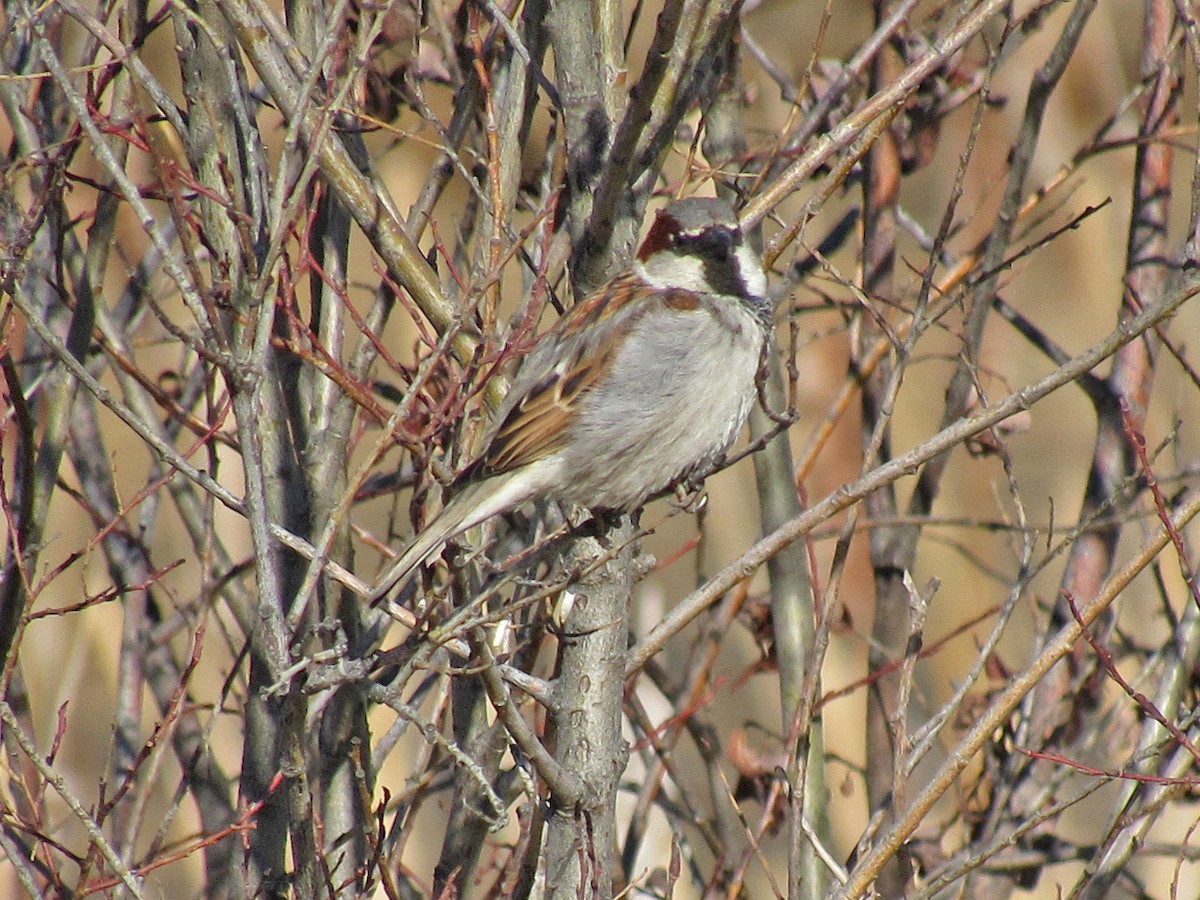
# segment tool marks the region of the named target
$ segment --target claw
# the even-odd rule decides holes
[[[673,504],[688,514],[694,514],[700,511],[707,503],[708,497],[703,489],[703,485],[695,485],[685,482],[675,486]]]

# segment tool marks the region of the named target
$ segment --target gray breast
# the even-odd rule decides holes
[[[584,400],[574,431],[566,468],[577,475],[562,498],[571,502],[616,509],[631,509],[686,476],[708,470],[722,458],[737,437],[756,394],[754,382],[765,333],[760,323],[738,302],[713,297],[702,311],[648,316],[632,330],[613,365],[611,376]]]

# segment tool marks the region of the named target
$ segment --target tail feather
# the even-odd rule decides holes
[[[500,476],[465,486],[387,569],[377,582],[368,598],[371,606],[375,606],[396,588],[404,584],[415,569],[451,538],[501,512],[511,509],[530,498],[538,485],[532,480],[513,472],[508,477]]]
[[[433,523],[437,528],[427,528],[417,538],[388,568],[373,588],[368,598],[372,607],[377,605],[395,588],[405,582],[415,569],[431,555],[455,533],[455,523],[438,521]]]

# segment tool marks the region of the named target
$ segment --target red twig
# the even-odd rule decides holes
[[[80,611],[87,608],[114,600],[126,595],[146,590],[158,583],[165,575],[183,563],[181,558],[155,570],[142,582],[121,587],[114,585],[77,603],[66,606],[40,610],[28,614],[28,621],[49,617],[57,617]],[[71,554],[71,561],[84,553]]]
[[[816,703],[815,710],[818,710],[829,703],[874,683],[879,679],[896,670],[903,664],[906,657],[901,657],[840,688],[826,692]],[[941,638],[920,650],[917,655],[917,659],[925,659],[940,651],[949,641],[968,631],[981,622],[994,615],[999,611],[999,605],[993,605],[979,614],[963,623]]]
[[[259,813],[270,797],[283,781],[283,773],[277,773],[270,784],[266,793],[260,800],[247,807],[239,819],[220,831],[203,837],[173,853],[148,862],[134,870],[134,874],[140,877],[151,871],[183,859],[236,833],[245,833],[255,828],[256,824],[251,820]],[[122,883],[119,878],[110,877],[86,885],[81,892],[82,897],[108,890]]]
[[[1127,401],[1123,396],[1119,401],[1124,429],[1138,457],[1146,485],[1154,500],[1158,517],[1169,535],[1176,552],[1182,574],[1195,602],[1200,606],[1200,590],[1184,544],[1183,538],[1174,525],[1147,455],[1145,436],[1137,429]]]
[[[181,710],[192,675],[200,659],[203,639],[207,626],[203,622],[198,625],[194,634],[191,654],[168,703],[166,712],[162,721],[157,724],[149,739],[143,744],[136,757],[130,764],[122,782],[113,796],[102,803],[96,814],[96,822],[101,825],[124,796],[134,787],[140,768],[176,721]]]
[[[1059,754],[1048,753],[1016,746],[1017,751],[1031,758],[1049,761],[1068,766],[1088,775],[1165,785],[1173,785],[1200,786],[1200,778],[1193,777],[1181,778],[1094,767]]]
[[[1063,595],[1067,602],[1072,615],[1081,629],[1083,636],[1091,646],[1109,677],[1149,716],[1169,731],[1178,743],[1188,751],[1200,765],[1200,751],[1175,723],[1170,722],[1150,699],[1140,692],[1135,690],[1120,674],[1108,650],[1098,641],[1082,618],[1074,597],[1070,592],[1063,590]]]

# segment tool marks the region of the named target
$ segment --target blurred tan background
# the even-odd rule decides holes
[[[1033,230],[1044,234],[1089,206],[1108,205],[1007,270],[1001,295],[1071,354],[1081,351],[1113,329],[1122,291],[1133,147],[1128,144],[1090,158],[1053,191],[1047,221]],[[58,765],[87,804],[97,802],[96,785],[108,768],[121,617],[120,604],[108,603],[77,614],[31,622],[20,658],[41,747],[49,746],[60,713],[66,718]],[[941,580],[927,617],[926,646],[1003,600],[1016,558],[1011,533],[957,524],[1011,521],[1012,505],[999,459],[974,457],[956,449],[934,513],[951,525],[926,529],[914,581]],[[1140,4],[1108,1],[1099,7],[1052,103],[1029,185],[1051,184],[1098,127],[1118,110],[1137,77]],[[760,537],[751,462],[745,461],[709,480],[702,555],[679,551],[698,534],[696,518],[672,514],[645,543],[645,551],[671,563],[654,571],[637,587],[634,633],[644,633],[680,598]],[[1092,452],[1096,416],[1078,389],[1069,385],[1033,407],[1027,431],[1010,439],[1014,478],[1043,545],[1076,519]],[[1043,60],[1066,8],[1054,8],[1048,26],[999,66],[990,90],[1006,103],[986,113],[957,214],[962,225],[948,249],[963,253],[989,231],[1032,71]],[[780,304],[779,339],[787,341],[789,309],[797,307],[800,421],[789,434],[799,454],[847,378],[848,338],[842,315],[822,299],[853,305],[852,294],[820,270]],[[724,731],[746,727],[752,744],[771,751],[778,746],[779,699],[773,676],[742,677],[760,656],[748,631],[739,627],[723,645],[708,710]],[[845,858],[868,821],[863,783],[865,691],[858,689],[824,708],[836,857]],[[920,342],[906,374],[894,421],[893,447],[898,453],[936,432],[957,345],[957,312]],[[71,604],[111,583],[90,522],[66,489],[52,503],[39,575],[75,552],[85,555],[38,599],[38,611]],[[857,539],[838,599],[844,609],[822,670],[824,689],[834,691],[866,675],[866,650],[873,614],[873,591],[864,538]],[[1163,356],[1145,433],[1151,448],[1172,437],[1160,467],[1195,474],[1199,393],[1188,372]],[[798,83],[810,61],[821,5],[770,0],[747,8],[743,26],[770,58]],[[393,128],[367,137],[376,164],[401,211],[413,203],[434,158],[431,129],[403,107]],[[218,609],[211,618],[192,693],[215,717],[213,747],[228,772],[239,770],[239,720],[214,709],[240,647],[240,639]],[[900,200],[906,212],[932,232],[943,213],[973,111],[967,106],[951,116],[937,145],[934,163],[906,179]],[[988,325],[983,362],[987,389],[997,397],[1038,379],[1054,365],[996,317]],[[938,708],[975,658],[988,621],[956,637],[917,668],[916,707]],[[861,473],[859,426],[854,410],[839,421],[803,488],[816,501]],[[760,65],[744,60],[750,147],[780,135],[790,109]],[[156,562],[182,561],[162,583],[182,599],[196,592],[199,567],[168,503],[154,522]],[[1038,575],[997,653],[1013,669],[1027,661],[1035,626],[1033,602],[1050,602],[1061,579],[1061,556]],[[144,445],[112,416],[104,419],[106,446],[126,504],[145,485],[150,457]],[[1120,604],[1120,629],[1150,646],[1166,634],[1152,586],[1143,575]],[[861,3],[835,3],[821,56],[844,59],[871,30],[871,6]],[[181,364],[178,350],[150,319],[134,338],[142,366],[168,375]],[[194,897],[201,868],[195,856],[154,873],[148,896]],[[170,804],[180,771],[168,753],[153,776],[158,783],[144,813],[147,841]],[[927,255],[909,239],[902,239],[896,282],[899,303],[912,305]],[[834,197],[800,237],[807,247],[818,244],[842,212],[862,202],[858,188]],[[355,233],[351,298],[366,309],[376,280],[365,240]],[[1090,824],[1109,813],[1110,792],[1104,789],[1066,816],[1075,838],[1086,843]],[[1154,828],[1154,841],[1185,842],[1197,810],[1188,802]],[[436,804],[421,811],[430,823],[407,848],[405,864],[420,872],[420,840],[435,857],[440,841]],[[1169,857],[1137,868],[1152,897],[1166,897],[1176,863]],[[438,233],[451,242],[465,190],[456,180],[437,209]],[[1190,303],[1169,325],[1175,343],[1191,347],[1200,331],[1200,310]],[[1188,150],[1178,153],[1175,209],[1182,232],[1194,159]],[[1027,897],[1054,898],[1075,881],[1073,869],[1050,868]],[[860,282],[856,235],[828,260],[842,280]],[[646,870],[664,866],[671,828],[657,817],[657,833],[641,853]],[[391,501],[383,499],[356,508],[353,521],[383,535]],[[236,494],[242,490],[240,460],[223,447],[212,474]],[[811,536],[817,574],[826,578],[837,521]],[[397,315],[386,334],[394,352],[409,361],[414,338]],[[186,803],[175,812],[170,834],[178,841],[194,838],[197,822]],[[1181,866],[1176,896],[1200,896],[1200,870],[1190,861]],[[124,257],[135,260],[147,242],[133,220],[118,238]],[[169,85],[175,78],[166,28],[153,44],[165,57],[154,72]],[[750,867],[745,897],[773,896],[762,866]],[[678,639],[658,660],[666,668],[685,666],[690,644]],[[226,540],[246,529],[240,518],[217,507],[217,527]],[[1188,602],[1177,569],[1164,562],[1162,575],[1178,604]],[[533,173],[547,152],[538,128],[524,150]],[[1126,555],[1153,523],[1148,518],[1127,528],[1120,552]],[[392,756],[395,762],[410,760],[421,740],[411,729]],[[641,59],[654,10],[647,8],[630,58]],[[806,197],[803,190],[775,211],[790,224]],[[80,826],[64,812],[53,827],[78,842]],[[355,559],[364,574],[374,573],[377,555],[364,545]],[[449,116],[449,90],[427,96],[442,120]],[[671,507],[661,501],[645,511],[643,523],[665,519]],[[1136,122],[1125,109],[1112,134],[1128,138]],[[519,301],[520,277],[505,278],[510,309]],[[393,714],[377,711],[372,723],[378,736],[392,723]],[[17,884],[0,868],[0,893],[17,895]],[[161,275],[166,310],[183,312]],[[1184,111],[1195,108],[1195,79],[1188,79]],[[147,736],[159,718],[147,702],[144,719]],[[1192,112],[1181,141],[1195,147]],[[778,872],[785,860],[773,852],[764,861]],[[676,156],[668,169],[682,176],[685,160]],[[110,285],[121,286],[126,273],[113,269]],[[269,107],[260,113],[263,124],[278,120]],[[406,771],[382,772],[382,785]],[[680,884],[675,898],[698,896]],[[625,779],[640,778],[636,758]],[[906,500],[912,478],[897,485]],[[761,572],[752,590],[767,588]]]

